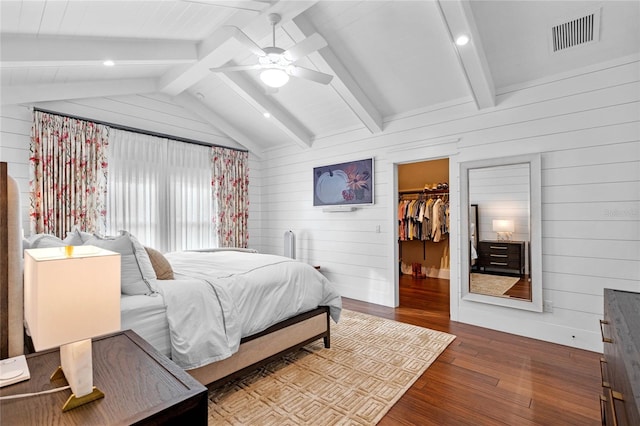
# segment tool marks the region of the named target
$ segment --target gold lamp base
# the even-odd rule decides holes
[[[80,397],[76,397],[74,393],[71,394],[63,406],[61,411],[65,412],[78,407],[99,399],[104,398],[104,393],[96,387],[94,385],[92,388],[92,392],[86,395]],[[61,379],[66,379],[63,370],[61,366],[59,366],[50,377],[50,381],[53,381]]]
[[[65,412],[83,405],[102,398],[106,395],[94,386],[91,393],[81,397],[77,397],[72,393],[67,400],[63,406],[61,411]]]

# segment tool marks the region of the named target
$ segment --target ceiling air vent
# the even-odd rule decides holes
[[[558,52],[575,46],[593,43],[599,41],[600,8],[595,11],[588,14],[559,24],[552,27],[551,41],[553,52]]]

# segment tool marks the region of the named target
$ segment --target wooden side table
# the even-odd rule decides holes
[[[129,330],[93,340],[93,355],[94,385],[105,393],[104,398],[63,413],[61,409],[71,390],[16,399],[0,401],[0,418],[4,425],[31,425],[54,424],[58,425],[165,424],[199,424],[206,425],[208,416],[207,389],[174,363],[156,350],[133,331]],[[52,383],[48,378],[60,363],[59,350],[54,349],[27,355],[27,360],[31,376],[29,380],[0,388],[0,396],[39,392],[66,385],[64,379]]]

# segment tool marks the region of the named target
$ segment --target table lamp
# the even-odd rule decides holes
[[[52,374],[51,380],[64,376],[70,386],[72,394],[63,406],[63,412],[103,397],[104,393],[93,386],[92,349],[91,338],[120,330],[120,254],[92,246],[79,246],[72,249],[58,248],[25,249],[24,264],[25,318],[35,349],[39,351],[60,346],[61,366]]]
[[[513,233],[515,229],[513,220],[496,219],[492,221],[493,231],[497,233],[497,240],[510,240]]]

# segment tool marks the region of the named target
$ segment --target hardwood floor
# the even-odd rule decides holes
[[[532,289],[530,280],[528,275],[523,275],[517,283],[504,293],[506,295],[515,298],[519,298],[527,300],[531,300],[532,295],[531,294]]]
[[[395,309],[344,298],[343,303],[344,308],[450,333],[458,336],[445,351],[410,388],[381,421],[379,425],[577,425],[583,426],[600,424],[599,397],[601,390],[599,363],[600,354],[513,335],[455,322],[449,320],[449,281],[431,278],[414,280],[409,276],[401,281],[400,307]]]

